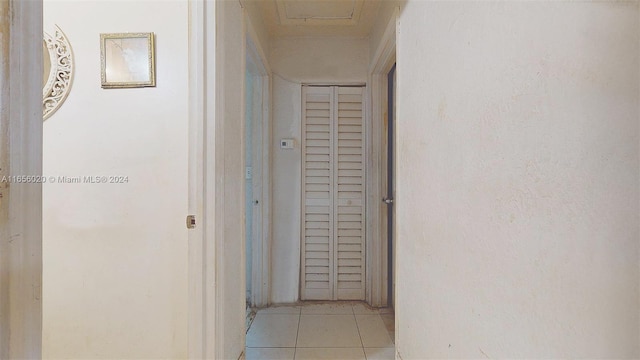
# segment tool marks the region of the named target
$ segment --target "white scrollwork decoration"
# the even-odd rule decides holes
[[[43,119],[46,120],[59,108],[66,98],[70,90],[73,78],[73,57],[72,50],[67,38],[59,27],[55,25],[55,30],[54,37],[44,31],[44,43],[49,54],[50,62],[51,66],[47,81],[43,87]]]

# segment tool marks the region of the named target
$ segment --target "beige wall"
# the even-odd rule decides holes
[[[7,60],[10,56],[10,39],[6,34],[10,34],[10,5],[9,0],[0,0],[0,32],[2,36],[0,40],[0,91],[0,155],[0,176],[8,176],[8,166],[10,162],[9,153],[10,143],[8,130],[9,108],[10,101],[9,84],[10,64]],[[10,298],[9,294],[10,280],[9,273],[10,268],[9,241],[10,232],[9,204],[5,199],[7,191],[7,184],[0,184],[0,305],[0,358],[8,358],[10,342],[9,330],[10,324]]]
[[[374,57],[376,56],[376,52],[381,44],[384,35],[392,16],[397,8],[400,6],[401,0],[386,0],[381,2],[380,7],[376,18],[372,26],[369,36],[369,41],[371,62],[375,61]]]
[[[42,54],[42,3],[33,1],[1,0],[0,5],[0,359],[37,359],[41,356],[42,312],[42,186],[37,176],[42,174]]]
[[[328,82],[333,83],[366,82],[368,59],[368,43],[367,38],[309,37],[302,38],[288,38],[272,39],[271,44],[269,62],[274,73],[290,81],[301,83],[313,83]]]
[[[512,3],[412,1],[408,2],[401,12],[398,40],[398,163],[397,167],[398,263],[397,299],[398,350],[402,359],[454,358],[639,358],[639,186],[639,22],[638,3],[576,2]]]
[[[278,76],[273,76],[273,82],[274,104],[273,109],[273,172],[273,232],[271,254],[271,291],[270,302],[275,303],[289,303],[297,301],[299,297],[298,291],[300,264],[300,231],[301,171],[300,125],[301,107],[301,87],[299,83],[289,82]],[[293,150],[284,150],[279,148],[279,139],[296,138],[296,143]]]
[[[267,56],[267,53],[269,49],[269,45],[271,40],[267,29],[262,17],[259,1],[241,0],[240,1],[244,7],[244,12],[246,16],[247,22],[253,30],[256,37],[257,42],[256,46],[259,47],[258,51],[263,53],[261,55]]]
[[[273,86],[273,202],[273,220],[271,294],[271,303],[290,303],[299,300],[301,179],[301,84],[306,83],[365,83],[367,78],[368,56],[368,39],[310,38],[283,38],[272,40],[269,62],[274,75]],[[294,150],[279,149],[279,141],[290,137],[295,140]]]
[[[187,212],[188,66],[188,3],[184,1],[63,1],[45,0],[44,30],[52,31],[53,24],[60,25],[71,43],[75,58],[75,79],[66,103],[44,123],[44,173],[49,176],[120,175],[129,177],[127,184],[45,184],[44,189],[44,357],[53,359],[70,358],[185,358],[187,354],[187,232],[184,221]],[[100,48],[99,33],[155,32],[156,46],[157,86],[153,88],[129,89],[100,89]]]
[[[246,288],[245,281],[246,266],[245,249],[244,208],[244,78],[245,71],[244,28],[243,11],[238,1],[221,1],[216,3],[217,48],[216,59],[218,68],[216,74],[216,141],[215,148],[216,174],[216,225],[217,259],[215,263],[217,280],[216,285],[222,295],[218,297],[216,327],[218,343],[216,344],[217,358],[224,359],[237,359],[244,349],[245,339],[245,292]]]

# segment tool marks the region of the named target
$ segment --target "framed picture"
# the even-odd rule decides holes
[[[113,33],[109,34],[100,34],[101,44],[101,82],[102,88],[118,88],[151,87],[155,87],[155,60],[154,33]]]

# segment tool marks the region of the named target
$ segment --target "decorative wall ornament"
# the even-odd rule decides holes
[[[59,27],[55,26],[54,37],[44,31],[43,54],[44,65],[43,82],[43,120],[49,118],[62,104],[66,98],[71,88],[73,77],[73,56],[71,47],[68,40],[65,35]]]

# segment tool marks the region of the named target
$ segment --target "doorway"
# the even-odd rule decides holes
[[[260,79],[256,71],[255,66],[248,57],[247,60],[247,67],[245,73],[245,132],[244,137],[245,159],[245,240],[246,262],[246,300],[248,309],[252,304],[252,275],[253,261],[252,252],[254,240],[254,236],[259,237],[260,228],[256,229],[254,224],[260,220],[260,208],[254,205],[259,205],[259,200],[257,199],[260,195],[261,185],[261,179],[259,170],[254,176],[254,166],[257,162],[253,160],[260,155],[260,144],[255,142],[254,132],[258,132],[260,127],[259,120],[259,113],[257,104],[260,93],[259,87]]]
[[[270,178],[269,159],[270,129],[269,120],[270,116],[269,93],[269,72],[249,31],[246,37],[246,64],[244,85],[244,153],[245,229],[246,303],[248,308],[267,306],[268,301],[269,275],[269,268],[270,260],[269,256],[270,216],[269,200]]]
[[[345,36],[297,37],[274,38],[270,44],[260,39],[263,32],[251,34],[252,23],[260,27],[260,21],[251,21],[252,3],[247,1],[244,8],[233,2],[223,2],[216,5],[216,82],[204,89],[216,89],[215,139],[217,162],[212,164],[215,183],[207,183],[207,189],[211,184],[215,194],[214,232],[216,245],[215,264],[208,263],[215,273],[215,303],[205,302],[206,314],[215,314],[215,328],[205,334],[215,332],[215,352],[219,358],[235,358],[245,340],[245,334],[238,333],[241,308],[243,326],[247,301],[260,307],[272,304],[290,304],[299,301],[300,265],[302,160],[301,85],[316,84],[330,87],[334,84],[355,85],[367,84],[363,91],[363,151],[369,157],[373,148],[377,153],[365,162],[362,170],[372,182],[375,177],[375,192],[369,181],[365,181],[366,192],[364,231],[369,240],[365,249],[364,300],[375,308],[387,306],[387,250],[382,199],[386,192],[382,187],[383,133],[384,115],[387,100],[386,79],[391,52],[377,50],[371,60],[368,39]],[[267,71],[273,87],[273,101],[266,101],[273,109],[273,123],[263,129],[271,129],[273,136],[261,144],[271,147],[273,157],[263,169],[262,179],[268,181],[265,170],[272,169],[272,186],[261,193],[272,196],[272,222],[263,214],[270,209],[262,202],[255,204],[254,182],[257,178],[254,157],[249,160],[246,139],[256,131],[244,122],[253,116],[239,99],[248,100],[256,94],[245,92],[257,83],[244,64],[252,46],[251,41],[261,49],[270,49],[269,57],[259,56],[271,70]],[[261,232],[269,240],[256,243],[255,221],[257,204],[263,206],[262,224],[273,224],[273,230]],[[389,39],[395,50],[395,15],[388,15],[391,32],[384,31],[379,47],[386,47]],[[262,293],[263,303],[251,299],[257,295],[256,286],[265,282],[256,280],[254,275],[263,275],[271,289]],[[256,271],[255,259],[259,258],[257,246],[263,246],[262,255],[270,253],[271,259],[262,262],[263,271]],[[371,117],[371,104],[378,108],[376,118]],[[353,304],[348,315],[357,320]],[[250,265],[244,262],[245,258],[254,259]],[[249,287],[237,283],[242,281],[250,282]],[[244,277],[248,267],[252,278]],[[375,220],[368,216],[373,212],[377,213]],[[370,223],[376,230],[369,232]],[[254,11],[257,20],[260,11]],[[252,243],[248,249],[245,240]],[[237,196],[240,187],[242,197]],[[238,113],[248,118],[239,118]]]
[[[387,261],[388,265],[387,292],[387,303],[388,307],[395,308],[395,299],[394,295],[395,291],[395,254],[394,227],[395,221],[394,217],[395,213],[394,208],[395,186],[395,140],[394,142],[395,131],[396,105],[396,65],[394,64],[387,76],[387,123],[387,127],[386,131],[387,135],[386,164],[387,162],[386,173],[386,179],[387,183],[386,190],[386,195],[383,200],[387,207]]]

